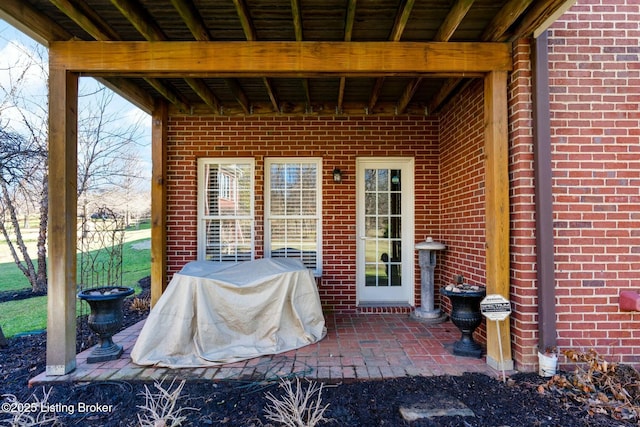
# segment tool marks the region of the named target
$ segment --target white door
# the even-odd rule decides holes
[[[358,158],[356,163],[357,185],[357,292],[358,306],[414,305],[414,189],[414,160],[410,158]]]

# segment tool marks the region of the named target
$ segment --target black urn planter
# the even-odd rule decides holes
[[[78,293],[78,298],[87,301],[90,307],[91,311],[88,317],[88,324],[90,329],[98,336],[99,342],[87,359],[87,363],[95,363],[118,359],[122,354],[123,350],[122,346],[114,343],[112,337],[121,328],[123,321],[123,304],[124,298],[134,293],[134,289],[129,287],[123,287],[112,286],[108,287],[93,288],[84,290]]]
[[[460,340],[456,341],[453,346],[453,354],[461,356],[470,357],[481,358],[483,353],[483,349],[473,338],[473,334],[475,330],[482,322],[483,317],[480,308],[480,303],[486,294],[486,289],[476,290],[466,290],[454,291],[446,289],[441,290],[442,295],[449,297],[452,305],[452,309],[450,317],[455,326],[461,331],[461,336]]]

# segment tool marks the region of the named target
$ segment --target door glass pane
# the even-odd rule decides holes
[[[401,271],[402,267],[401,246],[401,178],[399,170],[381,169],[365,169],[365,176],[365,277],[365,286],[372,287],[378,287],[401,286]]]

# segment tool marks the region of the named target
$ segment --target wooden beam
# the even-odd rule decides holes
[[[299,0],[290,0],[293,21],[294,31],[296,41],[302,41],[303,39],[302,15]]]
[[[246,37],[247,41],[253,41],[257,40],[256,30],[249,14],[248,8],[243,0],[234,0],[234,4]],[[273,107],[273,111],[279,111],[280,109],[278,98],[273,89],[270,79],[263,77],[263,82],[269,98]]]
[[[459,86],[463,80],[462,78],[448,78],[440,88],[437,93],[433,96],[427,105],[427,110],[430,114],[436,112],[444,103]]]
[[[398,102],[397,107],[397,114],[402,114],[406,109],[409,103],[413,97],[421,82],[423,78],[419,77],[420,78],[413,79],[405,88]]]
[[[507,72],[489,72],[484,80],[485,172],[485,212],[486,274],[487,294],[499,294],[508,299],[510,294],[510,261],[509,232],[510,228],[509,195],[509,148],[508,129]],[[495,368],[508,370],[513,369],[509,319],[500,322],[499,337],[496,322],[487,322],[487,363]]]
[[[468,12],[475,0],[457,0],[450,10],[442,24],[440,26],[434,38],[434,41],[448,41],[452,36]]]
[[[404,0],[398,11],[389,37],[389,41],[400,41],[401,38],[407,23],[410,17],[415,0]]]
[[[142,5],[135,1],[129,0],[111,0],[112,3],[122,14],[136,29],[146,39],[152,41],[162,41],[168,38]]]
[[[344,41],[347,42],[351,41],[355,16],[357,0],[349,0],[347,6],[347,10],[345,24],[345,30]],[[342,111],[343,107],[345,89],[346,87],[346,77],[340,77],[339,86],[337,105],[336,109],[338,113]]]
[[[22,0],[2,0],[0,3],[0,18],[6,21],[45,46],[48,46],[51,41],[71,40],[73,37],[69,32],[56,22],[32,7],[29,3]]]
[[[576,0],[544,0],[546,1],[536,2],[532,6],[520,20],[518,26],[509,36],[509,40],[514,40],[518,38],[532,36],[537,37],[561,15],[565,12],[574,4]]]
[[[398,11],[389,37],[389,41],[394,42],[399,42],[414,5],[414,0],[404,0]],[[373,111],[378,99],[384,85],[384,77],[378,77],[374,83],[372,93],[370,94],[368,106],[368,111]]]
[[[159,101],[155,106],[152,116],[152,168],[151,205],[151,304],[155,305],[167,286],[166,254],[166,152],[167,141],[168,109],[166,102]]]
[[[439,28],[433,40],[437,42],[447,42],[458,27],[471,7],[475,0],[458,0],[452,7]],[[403,113],[411,99],[405,96],[413,97],[421,82],[422,78],[415,78],[405,88],[403,92],[403,96],[398,103],[398,112]],[[457,82],[450,81],[455,79],[449,79],[441,88],[434,98],[431,100],[430,104],[433,104],[433,110],[437,109],[440,105],[440,103],[450,95],[450,92],[444,92],[451,90],[457,86]],[[431,105],[427,110],[429,112],[433,111]]]
[[[174,104],[184,112],[189,112],[191,109],[191,107],[185,99],[177,92],[162,81],[156,78],[152,78],[146,77],[145,81],[170,102]]]
[[[182,19],[184,21],[196,40],[204,41],[208,41],[211,39],[207,28],[199,12],[191,0],[171,0],[171,2],[178,12]]]
[[[62,68],[51,67],[49,73],[49,179],[48,247],[49,259],[48,263],[47,334],[46,367],[47,375],[64,375],[76,368],[76,319],[77,211],[77,125],[78,75],[67,71]]]
[[[233,0],[234,4],[244,32],[247,40],[252,41],[258,40],[257,39],[256,31],[250,16],[248,8],[244,0]]]
[[[198,96],[215,112],[220,112],[222,106],[221,103],[209,87],[202,79],[186,78],[185,80]]]
[[[481,41],[501,41],[506,38],[507,31],[513,24],[526,10],[532,2],[534,0],[510,0],[494,17],[486,28],[481,37]]]
[[[84,3],[73,3],[68,0],[50,0],[56,7],[92,36],[95,40],[120,40],[118,34],[96,13],[92,10]]]
[[[206,42],[102,42],[69,41],[51,43],[50,60],[53,65],[89,74],[134,76],[153,75],[158,77],[239,76],[255,77],[274,76],[280,77],[341,75],[348,76],[379,76],[440,74],[461,75],[494,71],[508,71],[512,70],[511,44],[499,43],[450,42],[446,43],[397,42]]]

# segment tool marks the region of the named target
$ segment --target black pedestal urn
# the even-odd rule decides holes
[[[123,321],[123,304],[124,298],[134,293],[134,288],[111,286],[107,287],[93,288],[84,290],[78,293],[78,298],[87,301],[91,310],[88,320],[89,328],[99,337],[99,343],[94,349],[87,359],[87,363],[95,363],[118,359],[121,355],[123,351],[122,346],[114,343],[111,337],[121,328]]]
[[[483,349],[473,338],[473,332],[482,322],[483,317],[480,310],[480,303],[486,294],[486,290],[481,287],[473,287],[472,289],[458,288],[451,290],[446,288],[441,290],[442,295],[449,297],[451,301],[452,309],[450,317],[452,321],[458,328],[461,332],[461,339],[455,342],[453,348],[454,355],[481,358],[483,353]]]

